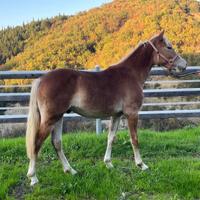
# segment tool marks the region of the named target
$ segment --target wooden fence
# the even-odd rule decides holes
[[[171,118],[186,117],[200,117],[200,109],[189,109],[185,110],[158,110],[144,111],[140,111],[139,115],[141,119]],[[165,97],[196,96],[200,96],[200,88],[193,88],[180,88],[174,89],[176,88],[162,89],[144,89],[144,93],[145,97]],[[44,75],[48,71],[0,71],[0,80],[9,79],[34,79]],[[2,92],[0,95],[0,102],[10,102],[14,103],[15,102],[23,103],[29,101],[30,93],[10,93]],[[26,122],[27,118],[27,115],[0,115],[0,123],[17,123]],[[192,102],[180,102],[152,103],[148,103],[144,104],[145,106],[149,106],[168,105],[189,105],[200,104],[200,102],[194,101]],[[150,75],[153,76],[165,76],[169,75],[167,71],[160,68],[152,68]],[[175,82],[180,83],[190,83],[199,82],[200,84],[200,79],[190,80],[182,80],[176,79],[178,80],[165,80],[160,82],[173,83]],[[81,119],[82,117],[76,114],[64,114],[64,120],[72,120]],[[97,118],[96,123],[96,132],[99,133],[102,131],[101,120]],[[187,68],[187,72],[198,71],[200,70],[200,66],[192,66]],[[101,69],[97,66],[94,71],[98,71]],[[157,81],[147,81],[147,83],[154,83]],[[0,108],[0,110],[9,109],[9,107],[4,108]],[[1,87],[9,87],[9,86],[3,86]],[[11,88],[16,86],[10,86]]]

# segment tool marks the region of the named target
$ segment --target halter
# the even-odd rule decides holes
[[[174,63],[175,62],[178,57],[179,59],[179,55],[175,55],[172,59],[169,59],[161,53],[159,51],[151,41],[147,41],[152,47],[155,51],[157,54],[157,59],[159,60],[160,57],[166,61],[169,67],[167,67],[170,71],[173,67]]]
[[[200,73],[199,69],[198,71],[196,71],[188,72],[176,74],[172,73],[171,71],[173,67],[174,63],[176,60],[176,59],[180,57],[179,55],[175,55],[172,59],[169,59],[161,53],[159,51],[151,41],[148,41],[144,42],[144,44],[149,43],[155,51],[157,54],[157,59],[158,61],[160,57],[164,59],[167,63],[167,64],[169,67],[166,66],[168,69],[170,73],[170,75],[175,76],[173,77],[181,78],[191,75],[195,74]]]

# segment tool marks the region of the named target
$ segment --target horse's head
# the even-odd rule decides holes
[[[186,68],[187,66],[187,62],[180,56],[176,53],[171,44],[164,36],[164,31],[162,31],[162,32],[148,41],[154,50],[153,57],[153,64],[157,65],[161,65],[166,67],[172,74],[175,74],[183,72]]]

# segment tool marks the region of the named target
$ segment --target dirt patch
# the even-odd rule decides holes
[[[10,187],[9,196],[14,198],[15,199],[20,200],[24,200],[25,198],[25,194],[29,193],[30,191],[31,193],[31,187],[28,187],[27,182],[25,179],[27,177],[22,177],[24,178],[21,178],[19,182],[20,182],[20,183],[16,185],[11,188]]]

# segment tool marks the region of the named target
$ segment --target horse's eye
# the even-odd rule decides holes
[[[171,50],[173,48],[170,46],[166,46],[168,47],[166,48]]]

